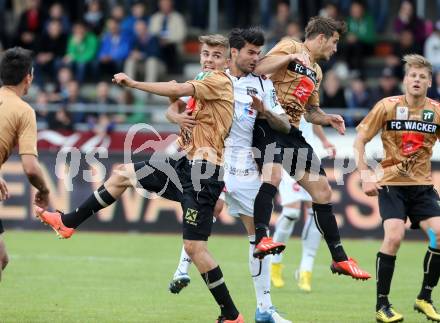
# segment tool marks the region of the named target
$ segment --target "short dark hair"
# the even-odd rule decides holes
[[[229,44],[231,48],[234,48],[239,50],[245,46],[246,42],[256,46],[263,46],[265,42],[264,32],[258,27],[252,27],[245,29],[235,28],[230,32],[229,37]]]
[[[340,35],[343,35],[346,31],[347,27],[345,22],[337,20],[330,18],[317,16],[311,18],[308,23],[305,30],[305,39],[312,39],[320,34],[324,34],[325,38],[329,38],[333,36],[334,32],[336,32]]]
[[[3,85],[10,85],[14,86],[19,84],[28,74],[32,73],[32,52],[28,50],[21,47],[14,47],[5,51],[2,56],[0,63],[0,79]]]

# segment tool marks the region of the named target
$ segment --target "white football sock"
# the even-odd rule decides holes
[[[316,255],[321,239],[321,234],[318,229],[315,222],[313,215],[313,211],[310,207],[308,210],[308,217],[303,229],[302,236],[302,257],[300,267],[300,271],[307,271],[311,272],[313,269],[314,262]]]
[[[272,305],[271,297],[270,292],[270,269],[271,257],[270,255],[265,257],[260,261],[259,259],[253,257],[253,253],[255,248],[255,236],[249,236],[249,268],[253,281],[256,294],[257,306],[260,311],[267,311]]]
[[[191,265],[192,261],[188,254],[185,251],[184,247],[182,245],[182,249],[180,259],[178,266],[174,275],[174,277],[181,275],[183,273],[188,273],[189,267]]]
[[[274,233],[273,240],[277,242],[286,243],[291,235],[293,231],[295,223],[300,217],[300,210],[295,208],[283,207],[282,213],[277,220]],[[272,259],[272,263],[281,263],[282,261],[283,253],[279,253],[281,254],[274,255]]]

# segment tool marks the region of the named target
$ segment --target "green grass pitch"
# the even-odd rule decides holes
[[[178,235],[133,234],[125,233],[117,234],[79,233],[69,240],[57,240],[52,232],[22,232],[9,230],[4,234],[11,260],[0,284],[0,322],[184,322],[201,323],[214,322],[218,314],[218,308],[195,268],[191,270],[192,283],[178,295],[170,294],[167,288],[180,254],[181,240]],[[306,294],[299,291],[293,278],[293,273],[300,260],[300,240],[291,238],[284,256],[286,287],[282,289],[271,288],[273,301],[285,317],[297,323],[302,322],[374,322],[375,279],[365,282],[356,281],[344,276],[332,275],[329,269],[330,256],[323,241],[316,261],[312,293]],[[248,245],[246,237],[213,235],[209,241],[210,249],[222,267],[228,286],[236,304],[247,322],[254,322],[255,302],[254,292],[247,265]],[[419,289],[422,277],[422,261],[426,248],[426,243],[406,241],[402,246],[398,259],[390,299],[397,309],[405,315],[405,322],[426,322],[425,318],[411,309]],[[363,267],[374,273],[375,255],[381,242],[372,240],[345,240],[345,247],[350,254],[357,258]],[[435,290],[432,297],[440,304],[440,292]]]

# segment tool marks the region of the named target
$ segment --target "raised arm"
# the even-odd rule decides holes
[[[140,82],[133,80],[124,73],[119,73],[114,75],[112,82],[125,87],[134,88],[142,91],[147,92],[158,95],[163,96],[174,98],[185,96],[193,96],[195,92],[194,86],[188,83],[164,82]]]
[[[266,56],[260,60],[255,70],[255,73],[261,75],[265,74],[266,75],[270,75],[278,71],[280,68],[285,67],[292,61],[297,61],[305,65],[310,65],[310,60],[305,53],[294,53],[296,54],[276,55],[272,55]]]

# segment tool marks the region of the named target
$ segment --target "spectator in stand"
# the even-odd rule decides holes
[[[80,95],[80,88],[79,83],[75,80],[70,80],[67,85],[67,97],[62,102],[70,109],[72,105],[81,105],[89,102]],[[96,115],[96,113],[91,114],[84,111],[76,111],[71,113],[72,119],[74,124],[86,121],[89,115]]]
[[[135,33],[135,25],[137,21],[144,21],[146,25],[147,24],[149,23],[149,18],[146,14],[146,10],[145,3],[142,1],[136,1],[132,4],[131,9],[131,15],[122,20],[121,27],[122,33],[127,32],[131,34]]]
[[[73,131],[74,127],[74,125],[71,116],[66,107],[62,106],[60,109],[55,112],[49,112],[48,117],[47,115],[48,128],[52,130]]]
[[[88,114],[86,118],[90,128],[96,130],[103,127],[103,125],[107,125],[103,128],[109,129],[114,127],[113,117],[114,113],[109,114],[105,112],[108,110],[108,105],[113,105],[117,104],[116,100],[110,97],[109,91],[110,87],[108,82],[102,81],[97,84],[97,94],[96,98],[95,103],[100,106],[96,112],[92,114]]]
[[[173,0],[159,0],[159,11],[152,16],[150,22],[150,32],[159,38],[161,57],[167,68],[167,73],[181,73],[181,66],[179,58],[180,57],[179,52],[184,40],[186,36],[186,25],[182,15],[173,9]]]
[[[434,25],[434,30],[432,34],[428,37],[425,43],[424,50],[424,55],[427,59],[433,66],[433,70],[435,71],[439,71],[440,69],[440,20],[438,20]]]
[[[96,102],[97,104],[106,105],[112,105],[117,104],[117,101],[113,99],[110,95],[110,87],[108,82],[102,81],[97,84],[97,93]]]
[[[359,108],[371,108],[375,102],[371,101],[371,92],[368,88],[363,80],[359,77],[354,77],[350,82],[349,86],[347,90],[347,105],[348,109],[354,112],[349,115],[344,116],[345,121],[347,126],[351,126],[352,127],[358,124],[364,116],[356,116],[356,110]]]
[[[87,10],[83,17],[84,20],[88,26],[91,31],[96,35],[100,35],[102,31],[104,26],[105,18],[103,10],[102,11],[100,0],[89,0],[87,3]]]
[[[73,78],[72,72],[70,68],[65,66],[59,69],[57,76],[55,88],[50,92],[48,92],[49,97],[49,101],[52,103],[59,103],[67,99],[68,93],[68,84]]]
[[[432,99],[436,100],[440,102],[440,70],[437,70],[434,75],[434,79],[431,87],[428,91],[428,97]]]
[[[371,92],[362,78],[358,77],[354,77],[350,82],[347,93],[347,106],[350,108],[369,108],[375,103],[371,99]]]
[[[37,122],[42,122],[47,121],[48,116],[49,112],[48,111],[49,97],[47,93],[43,91],[39,91],[37,95],[35,103],[36,103],[36,114]]]
[[[26,4],[27,8],[20,16],[17,31],[16,39],[15,44],[28,49],[35,50],[38,40],[39,35],[42,33],[46,17],[41,7],[40,0],[27,0]]]
[[[271,48],[285,36],[286,34],[287,27],[291,19],[289,4],[283,1],[279,1],[276,10],[276,14],[270,25],[270,33],[268,37],[268,47]]]
[[[191,17],[191,26],[197,28],[201,30],[206,30],[208,25],[208,20],[209,14],[207,14],[209,11],[209,1],[203,0],[189,0],[189,9],[190,7],[189,13]]]
[[[339,79],[335,72],[332,70],[330,70],[325,74],[322,87],[323,87],[321,104],[323,108],[346,108],[347,104],[345,99],[345,95]]]
[[[398,16],[394,19],[394,32],[398,35],[405,30],[409,30],[413,35],[414,40],[419,46],[423,46],[423,44],[426,38],[426,29],[425,22],[416,15],[412,1],[406,0],[402,1],[402,2],[398,12]]]
[[[298,41],[302,41],[304,36],[303,31],[298,21],[290,21],[288,25],[287,26],[286,33],[286,37],[297,40]]]
[[[134,79],[140,79],[136,72],[141,72],[146,82],[156,82],[161,74],[165,73],[165,67],[163,63],[160,59],[160,50],[159,41],[157,37],[149,33],[148,26],[143,20],[136,21],[135,30],[135,38],[132,49],[128,58],[126,61],[124,70],[127,75]]]
[[[327,2],[324,7],[320,10],[319,15],[327,18],[331,18],[337,20],[341,20],[341,18],[339,8],[337,4],[333,2]]]
[[[398,79],[393,69],[389,67],[385,67],[382,72],[382,74],[379,80],[379,86],[375,89],[373,89],[372,98],[370,99],[374,102],[377,102],[386,97],[401,95],[401,90],[399,87]]]
[[[398,43],[394,44],[392,48],[392,52],[386,59],[386,65],[394,69],[394,73],[397,77],[401,78],[404,74],[403,67],[403,63],[402,59],[404,55],[411,54],[422,54],[422,48],[419,44],[415,42],[413,34],[410,30],[404,28],[399,35]]]
[[[131,49],[131,38],[128,34],[120,32],[120,22],[110,17],[107,21],[107,31],[102,37],[98,56],[99,72],[101,79],[109,79],[115,74],[123,70],[123,65],[129,54]]]
[[[61,67],[63,58],[66,52],[67,37],[63,30],[62,24],[60,20],[50,20],[47,27],[47,32],[44,32],[37,46],[36,52],[35,65],[36,72],[35,77],[36,84],[42,89],[44,85],[44,76],[51,76],[56,75],[60,67]]]
[[[350,7],[350,15],[347,20],[348,32],[346,38],[346,59],[351,69],[358,70],[361,74],[363,73],[365,57],[371,55],[373,52],[373,47],[376,37],[373,18],[366,11],[362,2],[358,1],[353,1]]]
[[[109,17],[113,18],[118,21],[122,21],[126,18],[124,6],[119,4],[111,8],[110,15]]]
[[[92,62],[96,56],[98,48],[98,39],[94,33],[88,31],[86,25],[81,22],[74,23],[72,34],[68,40],[67,51],[64,61],[74,71],[76,80],[81,83],[85,80],[86,70],[93,79],[95,75],[93,64]]]
[[[377,33],[381,33],[384,32],[387,25],[389,12],[390,3],[388,1],[378,0],[367,0],[369,12],[372,14],[374,22],[375,22],[375,28]]]
[[[71,24],[70,20],[68,16],[65,12],[63,7],[61,3],[57,2],[55,2],[50,6],[49,11],[49,16],[45,26],[45,30],[47,31],[50,21],[54,20],[58,20],[61,22],[62,30],[63,34],[68,35],[70,32],[71,28]]]

